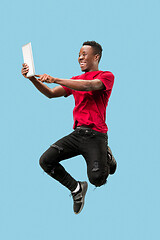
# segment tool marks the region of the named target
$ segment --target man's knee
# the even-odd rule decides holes
[[[107,178],[109,174],[109,168],[107,167],[106,167],[104,172],[104,170],[102,171],[99,169],[98,168],[95,172],[93,168],[90,174],[89,177],[89,179],[90,183],[96,186],[97,187],[99,187],[105,184],[107,180]]]
[[[97,187],[99,187],[105,184],[107,179],[107,177],[105,177],[102,175],[97,176],[93,175],[89,177],[89,179],[90,183],[96,186]]]
[[[47,160],[45,156],[45,154],[44,154],[40,157],[39,162],[39,163],[42,169],[45,170],[45,168],[47,165]]]
[[[49,173],[51,170],[52,168],[53,170],[54,165],[56,165],[59,153],[58,152],[56,148],[52,147],[50,148],[44,153],[42,155],[39,160],[39,163],[41,167],[45,172]]]

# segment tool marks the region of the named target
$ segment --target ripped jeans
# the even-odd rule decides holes
[[[107,153],[108,137],[106,133],[102,133],[83,126],[76,128],[72,133],[64,137],[53,144],[52,144],[48,150],[44,152],[40,159],[40,165],[45,172],[66,187],[71,191],[75,189],[77,185],[77,181],[68,173],[60,163],[63,160],[71,158],[78,155],[82,155],[86,161],[87,167],[87,172],[90,183],[97,187],[101,186],[106,183],[107,178],[109,174],[109,168],[107,162]]]

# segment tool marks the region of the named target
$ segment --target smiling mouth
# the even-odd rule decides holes
[[[80,65],[80,66],[84,66],[86,63],[85,62],[81,62]]]

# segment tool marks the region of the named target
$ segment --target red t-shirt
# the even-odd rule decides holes
[[[114,81],[114,76],[111,72],[107,71],[93,71],[91,72],[87,72],[81,75],[74,77],[71,78],[77,80],[75,79],[89,80],[98,79],[102,81],[105,86],[105,90],[85,91],[76,91],[64,86],[61,86],[65,89],[66,93],[66,97],[72,94],[73,94],[75,101],[75,106],[73,112],[74,123],[73,128],[75,129],[76,126],[79,126],[84,125],[89,127],[94,130],[104,133],[106,133],[108,130],[106,123],[105,124],[106,118],[106,109],[108,102],[112,89]]]

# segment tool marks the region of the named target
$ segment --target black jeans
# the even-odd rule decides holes
[[[87,167],[87,172],[90,183],[97,187],[102,185],[106,183],[106,180],[109,174],[109,168],[107,162],[107,152],[108,138],[107,134],[98,132],[89,128],[81,126],[76,128],[72,133],[64,137],[53,144],[50,147],[46,152],[44,152],[40,159],[40,165],[46,173],[58,181],[66,187],[71,191],[75,189],[77,185],[77,181],[68,173],[60,163],[61,161],[78,155],[82,155],[86,161]]]

